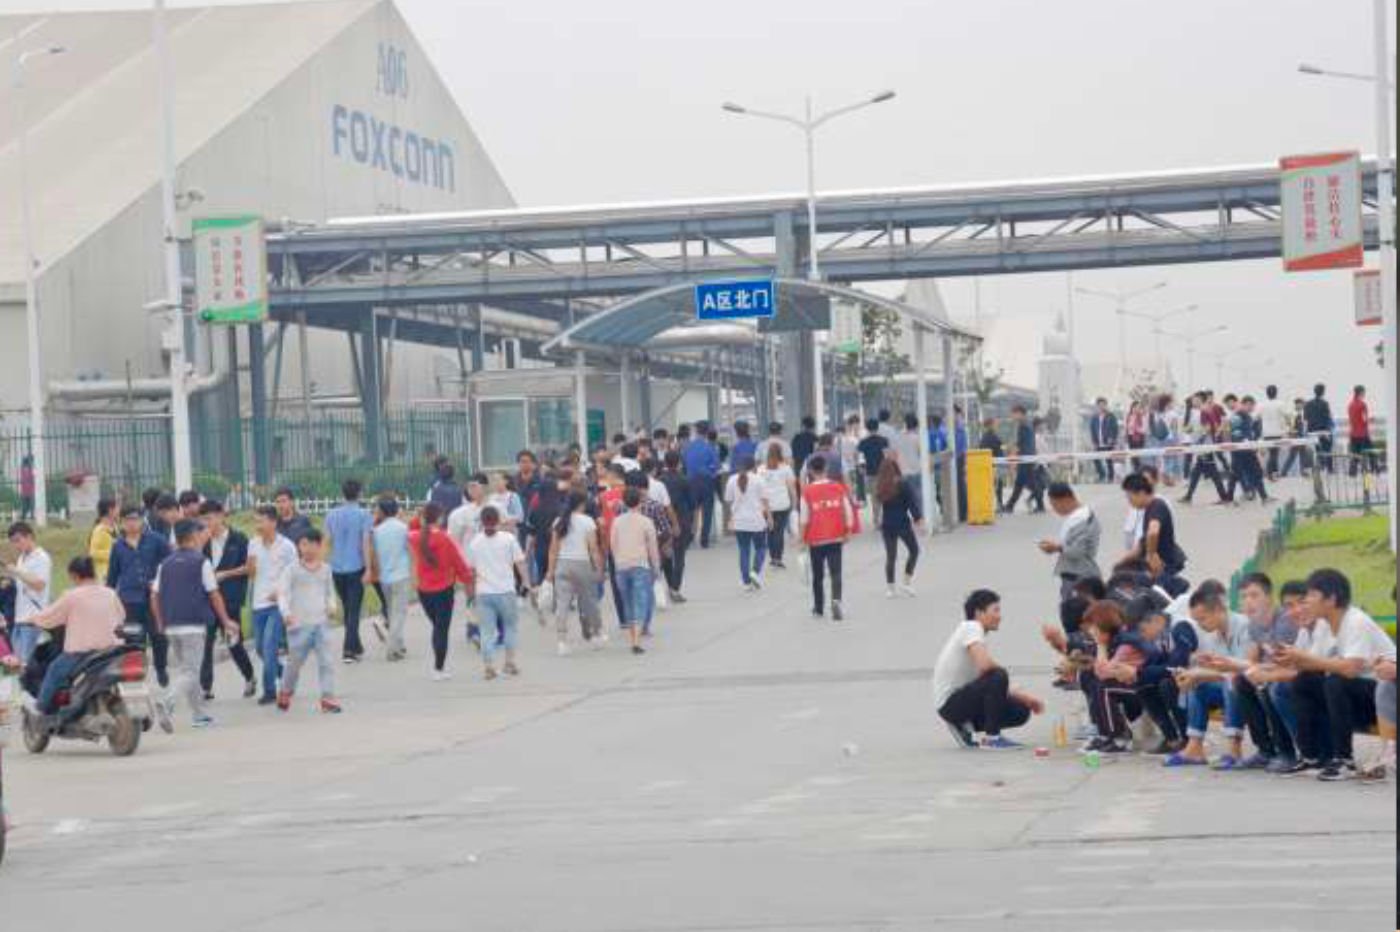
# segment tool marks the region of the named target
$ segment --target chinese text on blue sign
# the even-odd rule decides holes
[[[774,316],[776,305],[776,293],[773,281],[769,280],[737,281],[702,283],[695,286],[695,305],[697,318],[701,320],[719,320],[739,318],[769,318]]]

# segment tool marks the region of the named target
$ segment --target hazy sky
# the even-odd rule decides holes
[[[400,0],[398,4],[523,206],[799,190],[803,182],[800,138],[791,129],[722,113],[718,105],[727,98],[773,110],[797,110],[809,91],[821,105],[836,105],[888,87],[899,92],[895,100],[828,126],[818,146],[818,187],[828,189],[938,184],[1275,162],[1283,154],[1346,148],[1375,149],[1370,90],[1367,84],[1301,76],[1295,68],[1303,59],[1343,70],[1371,70],[1370,0],[809,0],[709,0],[693,3],[628,0]],[[1191,328],[1228,324],[1212,351],[1251,342],[1249,389],[1263,383],[1266,357],[1277,359],[1271,374],[1290,389],[1320,378],[1336,388],[1365,380],[1377,394],[1383,378],[1370,349],[1380,332],[1353,327],[1350,272],[1285,274],[1273,261],[1077,273],[1075,284],[1108,290],[1169,282],[1143,310],[1199,303]],[[1001,317],[1000,333],[1020,333],[996,348],[1018,382],[1033,382],[1038,336],[1066,304],[1065,275],[1022,275],[981,279],[982,308]],[[1090,363],[1117,359],[1116,324],[1110,304],[1083,297],[1076,302],[1080,357]],[[0,0],[0,11],[140,7],[130,0]],[[971,315],[972,280],[951,278],[942,289],[955,317]],[[1151,354],[1147,322],[1132,322],[1129,333]],[[1197,381],[1214,380],[1215,362],[1198,358]],[[1247,383],[1239,369],[1225,375],[1233,388]]]

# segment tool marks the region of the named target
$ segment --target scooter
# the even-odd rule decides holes
[[[156,720],[155,703],[146,680],[145,650],[129,645],[123,645],[93,654],[74,671],[67,687],[56,696],[57,711],[51,715],[39,714],[27,706],[23,711],[22,728],[24,744],[30,753],[39,754],[46,750],[53,737],[99,741],[105,738],[112,753],[117,756],[129,756],[137,751],[141,736]],[[36,696],[43,671],[36,669],[33,676],[26,672],[24,687],[31,696]]]

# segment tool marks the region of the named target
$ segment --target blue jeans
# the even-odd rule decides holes
[[[518,607],[517,596],[513,593],[479,593],[476,598],[476,607],[482,631],[482,656],[486,664],[491,663],[498,646],[503,646],[507,652],[514,652],[518,642]]]
[[[649,632],[654,609],[653,572],[650,567],[634,567],[618,570],[616,574],[622,597],[622,604],[626,610],[620,623],[622,627],[629,628],[641,623],[644,632]]]
[[[1296,715],[1292,699],[1292,691],[1291,684],[1286,682],[1268,684],[1264,691],[1264,697],[1267,708],[1271,709],[1285,727],[1296,746],[1298,728]]]
[[[752,575],[761,575],[767,547],[767,531],[736,531],[741,578],[744,584],[749,584]]]
[[[32,658],[39,641],[41,630],[38,626],[25,623],[19,623],[11,626],[11,646],[21,663],[27,665]]]
[[[275,697],[277,690],[277,683],[281,673],[279,654],[284,626],[279,610],[275,607],[260,609],[253,609],[252,620],[255,646],[262,662],[262,689],[264,697]]]
[[[55,702],[58,692],[68,684],[74,670],[95,652],[63,653],[51,662],[46,672],[37,697],[37,704],[40,711],[47,715],[56,712]]]
[[[322,698],[334,698],[334,668],[332,656],[326,638],[326,624],[306,624],[292,626],[288,631],[288,662],[283,681],[283,691],[290,695],[295,693],[301,668],[313,650],[316,655],[318,683]]]
[[[1223,732],[1228,737],[1238,737],[1241,733],[1243,722],[1234,691],[1222,682],[1206,682],[1198,685],[1187,693],[1187,737],[1204,738],[1208,726],[1210,709],[1223,708],[1225,721]]]

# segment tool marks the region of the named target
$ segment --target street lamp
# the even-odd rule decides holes
[[[1227,325],[1222,324],[1195,331],[1180,333],[1169,331],[1162,331],[1162,335],[1184,341],[1186,345],[1187,369],[1187,381],[1188,391],[1196,391],[1194,371],[1195,345],[1198,339],[1228,331],[1231,328]]]
[[[826,111],[814,117],[812,99],[809,94],[805,99],[804,116],[800,118],[784,114],[752,109],[733,102],[725,102],[720,106],[725,112],[781,122],[795,127],[803,132],[806,146],[808,246],[808,280],[820,281],[818,249],[816,237],[816,199],[814,167],[815,133],[821,126],[840,116],[893,99],[896,95],[894,90],[886,90],[858,102]],[[819,430],[825,429],[825,411],[822,360],[819,333],[813,333],[814,411]]]
[[[1118,318],[1119,342],[1119,372],[1116,393],[1120,398],[1126,393],[1127,364],[1126,318],[1128,302],[1145,295],[1167,287],[1167,282],[1161,281],[1147,287],[1131,291],[1104,291],[1080,287],[1075,289],[1075,293],[1107,299],[1113,301]]]
[[[25,65],[32,58],[62,54],[65,50],[63,46],[52,45],[25,50],[13,60],[12,79],[18,124],[18,150],[22,245],[25,267],[25,289],[28,361],[32,469],[35,479],[34,508],[36,524],[46,526],[48,509],[46,482],[47,477],[42,386],[40,336],[36,282],[36,259],[32,233],[30,197],[28,187],[27,133],[24,90]]]
[[[1397,330],[1395,229],[1393,208],[1394,170],[1390,144],[1391,96],[1394,86],[1389,74],[1391,62],[1388,46],[1390,32],[1387,23],[1387,0],[1373,0],[1373,74],[1365,79],[1372,87],[1376,138],[1378,239],[1382,311],[1383,345],[1389,368],[1385,374],[1383,396],[1387,438],[1386,444],[1388,499],[1390,503],[1389,534],[1392,553],[1397,550],[1397,442],[1400,438],[1397,422],[1397,384],[1396,371]],[[1362,77],[1354,73],[1326,71],[1313,65],[1300,65],[1299,70],[1305,74],[1354,79]]]
[[[1238,353],[1250,351],[1256,348],[1256,343],[1243,343],[1219,352],[1203,354],[1216,360],[1216,382],[1214,388],[1217,393],[1224,393],[1224,361]]]
[[[1183,315],[1193,313],[1200,307],[1194,303],[1163,312],[1153,313],[1131,311],[1121,308],[1118,313],[1125,316],[1134,317],[1148,321],[1152,324],[1151,331],[1155,338],[1155,348],[1161,375],[1165,376],[1166,365],[1162,345],[1162,337],[1165,332],[1161,327],[1162,322]]]
[[[1339,78],[1372,83],[1377,81],[1377,75],[1328,69],[1309,63],[1300,63],[1297,68],[1298,72],[1306,75]],[[1386,81],[1388,87],[1393,93],[1394,87],[1394,82]]]

